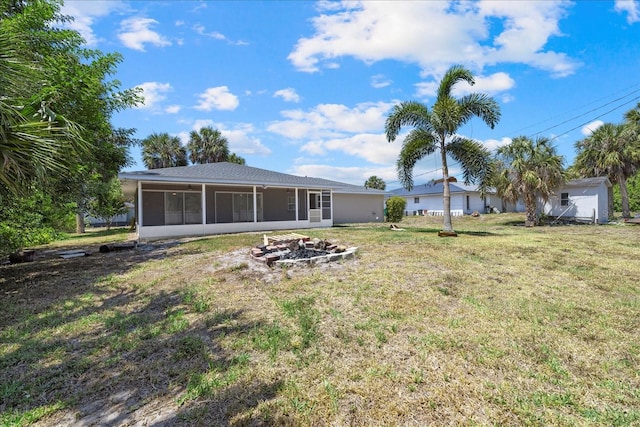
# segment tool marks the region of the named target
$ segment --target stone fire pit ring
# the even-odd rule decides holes
[[[253,260],[264,263],[270,267],[277,266],[283,267],[298,266],[338,261],[346,259],[354,258],[358,250],[358,247],[348,247],[319,239],[311,239],[307,236],[302,235],[295,233],[277,236],[264,236],[263,244],[258,245],[252,248],[250,253]]]

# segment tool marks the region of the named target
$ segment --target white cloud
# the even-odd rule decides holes
[[[203,93],[199,95],[200,101],[194,108],[198,110],[206,111],[217,110],[226,110],[231,111],[236,109],[239,104],[238,97],[230,92],[227,86],[220,86],[206,89]]]
[[[499,139],[490,139],[483,141],[481,141],[486,148],[492,151],[494,151],[502,146],[510,144],[512,141],[512,139],[508,137],[503,137]]]
[[[268,130],[291,139],[298,140],[302,139],[339,138],[356,133],[374,132],[384,128],[384,124],[387,112],[393,107],[393,103],[377,102],[379,103],[362,103],[351,109],[341,104],[320,104],[308,111],[298,110],[285,110],[280,113],[286,120],[273,122],[268,126]]]
[[[615,0],[615,11],[619,13],[627,13],[627,23],[632,24],[636,22],[640,22],[640,2],[637,0]]]
[[[596,120],[586,125],[581,129],[581,133],[585,136],[589,136],[596,130],[604,124],[604,122],[600,120]]]
[[[392,82],[392,81],[382,74],[377,74],[371,77],[371,86],[375,88],[383,88],[389,86]]]
[[[500,2],[490,1],[468,2],[432,1],[420,2],[342,2],[340,10],[333,5],[311,20],[315,30],[313,36],[300,38],[288,58],[298,70],[314,73],[329,64],[336,66],[336,59],[345,56],[354,57],[368,64],[389,59],[418,64],[423,70],[423,76],[439,76],[453,63],[460,63],[481,72],[484,67],[502,62],[521,63],[545,70],[559,77],[571,74],[579,64],[563,53],[546,50],[545,47],[550,38],[562,35],[558,26],[570,2],[549,0],[542,2]],[[499,33],[491,34],[497,27]]]
[[[202,35],[213,38],[217,40],[226,40],[226,38],[223,34],[216,31],[207,32],[204,26],[200,24],[197,24],[193,26],[194,31],[200,35]]]
[[[221,133],[228,139],[230,151],[242,155],[254,155],[265,156],[270,154],[273,152],[259,140],[261,139],[251,135],[256,132],[253,125],[248,123],[236,124],[232,129],[228,129],[222,126],[218,127]]]
[[[171,106],[167,106],[164,111],[169,114],[176,114],[180,112],[182,107],[179,105],[169,105]]]
[[[144,98],[144,103],[137,106],[137,108],[144,109],[151,109],[166,98],[165,94],[173,90],[172,86],[168,83],[150,82],[145,82],[135,87],[143,89],[142,95]]]
[[[122,21],[118,35],[118,37],[125,46],[135,50],[145,51],[145,44],[149,44],[160,47],[172,45],[167,38],[149,28],[159,22],[151,18],[137,17],[132,17]]]
[[[314,155],[323,155],[330,151],[339,152],[355,157],[361,158],[369,162],[377,164],[387,164],[395,162],[399,155],[402,144],[398,142],[388,143],[384,134],[370,134],[364,133],[342,138],[329,139],[325,141],[313,141],[302,146],[301,151]]]
[[[107,16],[113,12],[127,9],[126,5],[121,1],[105,1],[101,0],[83,1],[78,0],[76,1],[69,1],[64,3],[61,9],[61,14],[74,17],[73,21],[65,23],[65,27],[77,31],[85,39],[87,47],[93,47],[97,45],[100,40],[96,37],[92,27],[97,19]]]
[[[273,96],[276,97],[281,97],[284,101],[288,102],[292,102],[296,103],[300,102],[301,98],[300,97],[293,88],[285,88],[287,89],[282,89],[275,92]]]
[[[509,90],[515,87],[515,81],[506,73],[502,72],[498,72],[488,76],[474,76],[475,84],[472,86],[465,81],[461,81],[453,87],[452,92],[453,96],[463,96],[474,92],[479,93],[485,93],[492,96]],[[423,98],[435,96],[437,93],[439,81],[434,80],[432,81],[416,83],[416,96]],[[439,75],[438,80],[442,77]]]
[[[299,164],[292,167],[288,172],[294,175],[300,176],[319,177],[336,181],[348,183],[355,185],[363,186],[365,182],[370,176],[375,175],[381,178],[386,182],[397,181],[397,175],[393,169],[385,168],[357,167],[343,167],[320,164]]]
[[[218,130],[228,140],[230,151],[240,155],[252,155],[265,156],[271,154],[271,150],[260,141],[260,139],[252,135],[256,132],[252,124],[246,123],[239,123],[230,128],[222,123],[216,123],[212,120],[208,119],[200,119],[194,121],[192,125],[192,130],[198,131],[204,127],[211,127]],[[189,132],[183,132],[184,136],[183,142],[186,144],[189,139]]]

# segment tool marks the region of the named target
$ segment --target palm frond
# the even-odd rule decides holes
[[[431,130],[430,117],[430,113],[428,109],[424,104],[414,101],[406,101],[394,106],[391,113],[387,118],[385,124],[385,132],[388,143],[394,141],[399,133],[402,126],[406,126]]]
[[[471,72],[461,65],[453,65],[444,75],[439,85],[437,99],[439,100],[451,97],[451,92],[454,85],[461,81],[465,81],[471,85],[475,85],[475,81]]]
[[[397,162],[397,169],[400,182],[406,188],[410,190],[413,186],[413,169],[418,161],[427,156],[435,152],[437,145],[434,135],[424,129],[416,128],[409,132],[403,143],[403,146]]]

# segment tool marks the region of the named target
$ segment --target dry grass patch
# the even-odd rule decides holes
[[[97,254],[84,259],[50,260],[0,268],[1,308],[0,335],[0,411],[3,425],[103,424],[216,425],[632,425],[640,423],[640,264],[639,228],[631,226],[563,226],[528,229],[515,225],[524,219],[514,215],[489,215],[454,219],[458,238],[439,238],[440,218],[407,217],[399,233],[377,224],[314,230],[303,233],[361,248],[355,259],[301,268],[271,269],[248,259],[249,248],[261,240],[261,235],[220,236],[124,253]]]

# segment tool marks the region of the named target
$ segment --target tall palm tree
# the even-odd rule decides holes
[[[189,157],[192,163],[197,164],[224,162],[228,161],[230,155],[227,140],[218,130],[211,127],[204,127],[197,131],[191,131],[189,141],[187,147],[190,153]]]
[[[485,189],[489,182],[491,164],[489,151],[477,141],[455,134],[459,128],[475,116],[483,120],[492,129],[500,119],[500,107],[494,99],[485,94],[474,93],[455,99],[451,94],[454,85],[464,80],[471,85],[475,83],[472,73],[461,66],[453,66],[445,74],[439,86],[436,100],[431,110],[422,103],[411,101],[403,102],[393,108],[385,123],[385,131],[388,142],[394,141],[398,135],[402,126],[414,127],[405,138],[397,164],[398,175],[403,186],[408,189],[413,188],[413,169],[417,162],[439,149],[441,157],[443,182],[443,205],[444,209],[443,226],[444,234],[455,235],[451,221],[449,176],[447,156],[458,162],[462,169],[465,183],[479,182],[481,189]]]
[[[524,136],[513,138],[510,144],[500,147],[497,152],[498,164],[495,184],[498,195],[513,203],[522,198],[524,202],[526,211],[526,218],[525,225],[531,227],[537,223],[537,198],[547,201],[553,195],[555,190],[565,181],[562,156],[558,155],[556,149],[547,137],[540,137],[534,140]]]
[[[167,133],[153,133],[142,141],[142,150],[143,162],[148,169],[164,168],[187,165],[187,156],[185,147],[183,147],[179,138],[175,136],[171,136]]]
[[[51,111],[45,99],[37,99],[34,95],[46,79],[37,63],[25,59],[16,47],[21,40],[20,36],[11,32],[0,26],[0,186],[15,193],[23,191],[32,178],[44,179],[51,175],[61,175],[67,173],[71,167],[69,160],[80,154],[89,151],[88,144],[81,136],[78,126]]]
[[[634,118],[638,113],[632,110],[627,113],[627,122],[623,124],[606,123],[594,131],[591,135],[575,144],[576,149],[578,153],[575,160],[575,167],[582,176],[596,176],[607,175],[611,181],[619,184],[622,207],[622,213],[624,218],[630,217],[629,200],[627,185],[627,179],[635,174],[640,166],[640,138],[637,132],[637,125],[634,125]],[[610,195],[610,212],[613,212],[612,205],[613,201]]]

